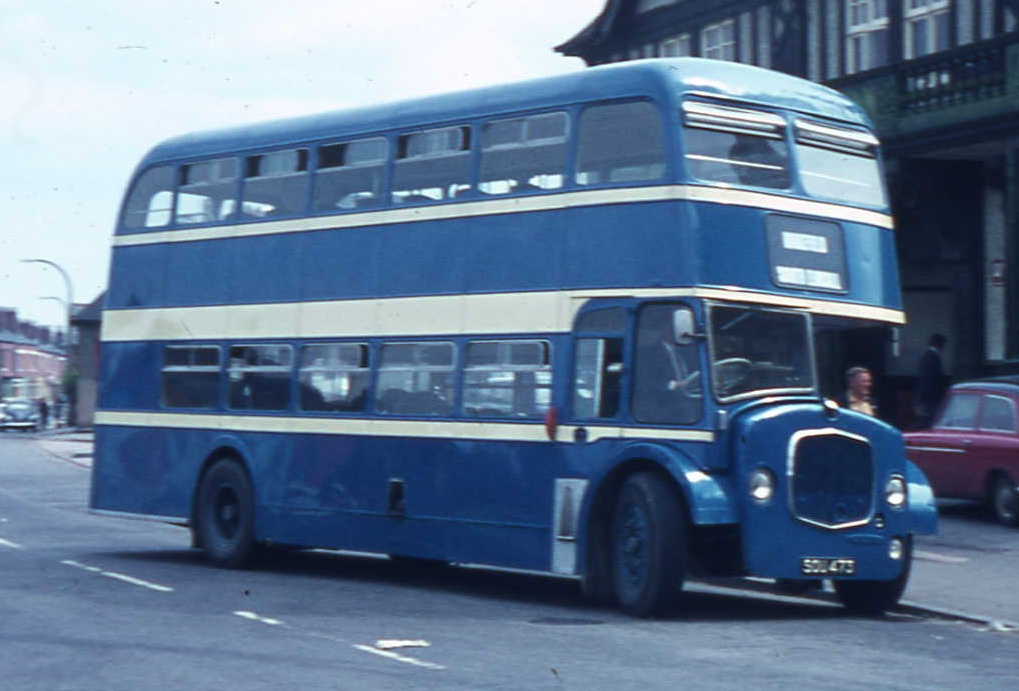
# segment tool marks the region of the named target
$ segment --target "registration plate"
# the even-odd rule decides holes
[[[809,557],[800,559],[801,574],[807,576],[850,576],[855,575],[856,569],[856,563],[855,559],[849,558],[820,558]]]

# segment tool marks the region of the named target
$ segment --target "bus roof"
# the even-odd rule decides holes
[[[645,95],[664,97],[671,93],[696,92],[752,104],[758,103],[864,125],[870,124],[862,110],[846,97],[829,88],[796,77],[744,64],[697,58],[675,58],[632,61],[583,69],[573,73],[371,106],[194,133],[168,139],[151,150],[138,167],[143,168],[155,162],[206,157],[253,149],[362,135],[368,133],[468,120],[500,113],[520,112],[588,101]]]

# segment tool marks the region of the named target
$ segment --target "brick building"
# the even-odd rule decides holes
[[[845,360],[875,368],[889,404],[906,417],[917,361],[932,331],[949,335],[948,367],[955,379],[1019,371],[1019,116],[1019,0],[607,0],[599,16],[555,50],[592,65],[651,57],[696,56],[756,64],[831,85],[855,99],[869,114],[883,140],[908,325],[894,333],[880,333],[846,346]]]
[[[51,407],[60,400],[67,366],[67,356],[63,334],[30,322],[19,320],[16,311],[10,308],[0,308],[0,398],[21,398],[44,399]]]

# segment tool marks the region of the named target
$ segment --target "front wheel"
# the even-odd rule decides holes
[[[248,474],[239,462],[233,459],[224,459],[216,462],[208,469],[199,486],[196,509],[196,531],[197,543],[201,546],[210,562],[226,568],[241,568],[249,563],[256,552],[254,495]]]
[[[629,478],[623,485],[614,510],[610,531],[610,548],[614,591],[622,611],[633,616],[646,617],[664,613],[678,602],[685,575],[687,547],[685,520],[680,502],[673,489],[661,478],[651,473],[640,473]]]
[[[1015,527],[1019,524],[1019,491],[1014,480],[1006,474],[998,474],[993,482],[989,498],[990,507],[997,521],[1003,525]]]
[[[833,582],[837,597],[844,607],[851,612],[860,614],[875,615],[882,614],[896,605],[904,592],[911,572],[912,554],[912,538],[907,538],[904,548],[902,569],[898,577],[889,581],[845,580],[837,580]]]

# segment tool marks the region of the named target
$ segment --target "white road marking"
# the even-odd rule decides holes
[[[970,559],[966,557],[957,557],[921,550],[914,550],[914,557],[921,560],[942,563],[955,564],[969,563]]]
[[[171,587],[162,585],[136,578],[122,573],[107,571],[98,567],[91,566],[71,560],[64,560],[60,563],[92,573],[93,573],[158,592],[169,593],[175,590]]]
[[[6,547],[14,549],[23,549],[22,545],[2,538],[0,538],[0,546]]]
[[[434,663],[424,661],[411,657],[403,655],[386,650],[382,650],[369,645],[355,644],[352,646],[359,650],[382,657],[407,664],[429,669],[441,670],[446,668],[444,666]]]
[[[351,645],[356,649],[395,661],[427,669],[444,670],[444,666],[393,652],[387,648],[398,647],[429,647],[431,643],[421,640],[389,639],[382,639],[377,642],[376,646],[357,644]],[[279,626],[285,628],[291,628],[281,620],[263,616],[251,611],[234,611],[233,614],[244,619],[272,626]],[[334,637],[315,633],[308,633],[307,635],[328,640],[338,641],[342,640]]]
[[[250,611],[236,611],[232,614],[243,618],[272,626],[279,626],[283,625],[283,621],[276,619],[262,616]]]

